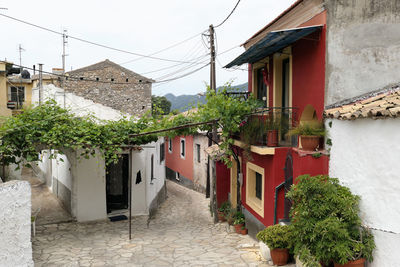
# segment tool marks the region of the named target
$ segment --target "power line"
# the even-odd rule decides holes
[[[233,9],[230,13],[221,23],[214,27],[215,28],[216,28],[224,24],[229,18],[233,13],[237,7],[239,3],[241,0],[238,0],[238,1]]]
[[[182,41],[168,47],[155,52],[148,55],[146,56],[152,56],[158,54],[175,47],[188,41],[193,39],[198,36],[202,34],[204,31],[200,33],[199,33],[188,38]],[[141,59],[144,57],[138,57],[140,58],[136,58],[119,64],[122,65],[127,64]]]
[[[170,79],[158,81],[155,82],[157,83],[162,83],[171,81],[179,79],[185,77],[198,71],[204,68],[210,64],[211,63],[208,63],[204,65],[203,66],[192,71],[184,74],[180,76],[175,77]]]
[[[177,60],[163,58],[150,56],[138,53],[125,50],[98,43],[70,35],[68,35],[68,38],[100,47],[119,52],[147,58],[156,60],[172,62],[181,63],[194,63],[194,62],[185,61],[181,61]],[[13,17],[3,14],[0,13],[0,17],[1,16],[11,19],[15,21],[35,27],[40,29],[46,31],[59,35],[63,36],[63,33],[41,26],[32,23]]]

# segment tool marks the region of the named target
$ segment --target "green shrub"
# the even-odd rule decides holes
[[[317,260],[327,265],[331,260],[343,264],[350,260],[365,258],[370,262],[372,259],[372,252],[375,246],[372,234],[366,229],[361,226],[361,221],[359,215],[359,197],[351,193],[350,189],[344,186],[340,185],[338,179],[320,175],[318,176],[303,175],[297,178],[298,183],[292,187],[287,196],[292,202],[291,214],[292,218],[294,251],[304,263],[308,263],[303,250],[309,250],[309,254]]]
[[[275,224],[277,225],[270,226],[261,231],[256,235],[257,239],[267,244],[270,249],[281,248],[290,248],[291,246],[292,232],[292,228],[291,226],[283,225]]]
[[[225,215],[225,213],[230,211],[231,207],[231,205],[229,201],[224,201],[226,202],[223,202],[218,210],[219,211],[224,213]]]
[[[236,219],[235,218],[234,225],[244,224],[245,222],[245,218],[244,217],[240,217]]]
[[[324,127],[322,123],[318,122],[303,122],[293,129],[289,131],[289,135],[311,136],[320,136],[322,137],[326,135],[326,132]]]

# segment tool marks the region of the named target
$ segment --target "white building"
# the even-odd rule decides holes
[[[376,248],[374,252],[374,261],[368,265],[376,267],[395,266],[398,261],[397,250],[400,246],[400,200],[399,196],[400,188],[400,103],[400,86],[394,86],[380,92],[358,97],[348,101],[344,105],[329,107],[325,112],[327,119],[326,124],[332,144],[330,154],[329,176],[337,178],[354,193],[361,197],[360,208],[363,223],[372,230],[375,238]]]
[[[59,154],[56,159],[49,159],[49,151],[42,151],[41,160],[36,166],[36,170],[51,190],[61,201],[66,209],[79,221],[89,221],[105,219],[109,216],[126,212],[129,206],[129,191],[131,191],[131,201],[132,215],[149,215],[165,198],[166,193],[165,182],[165,162],[160,149],[164,144],[164,138],[159,138],[157,142],[147,144],[132,152],[132,159],[127,151],[123,152],[118,163],[105,168],[105,162],[100,155],[87,159],[79,159],[79,151],[61,151],[65,154]],[[102,120],[117,120],[125,116],[129,116],[111,108],[68,92],[64,95],[64,91],[51,84],[43,87],[43,99],[54,99],[58,105],[63,106],[65,101],[65,106],[78,116],[83,116],[89,113]],[[39,91],[36,87],[33,91],[32,102],[37,104]],[[132,174],[129,181],[129,160],[132,165]]]

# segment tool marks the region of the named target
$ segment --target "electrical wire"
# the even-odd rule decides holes
[[[155,52],[148,55],[146,56],[152,56],[158,54],[175,47],[180,45],[195,38],[204,33],[204,30],[203,32],[199,33],[188,38],[182,41],[168,47]],[[143,57],[139,57],[125,62],[120,63],[120,65],[122,65],[130,63],[138,60],[143,59]]]
[[[216,26],[213,27],[215,28],[220,27],[222,25],[226,22],[233,13],[237,7],[241,0],[238,0],[238,1],[233,9],[230,13],[221,23]]]
[[[203,66],[192,71],[184,74],[180,76],[175,77],[170,79],[158,81],[155,82],[157,83],[163,83],[176,80],[187,76],[192,74],[204,68],[209,65],[211,64],[209,63],[208,63]]]
[[[98,43],[81,38],[69,35],[66,35],[68,38],[100,47],[119,52],[134,55],[140,57],[148,58],[150,59],[164,61],[179,63],[195,63],[193,62],[187,62],[176,60],[157,57],[155,57],[138,53],[125,50]],[[18,22],[38,28],[42,30],[50,32],[59,35],[63,36],[66,34],[61,32],[60,32],[41,26],[37,25],[33,23],[29,22],[13,17],[3,14],[0,13],[0,16],[2,16]],[[198,64],[200,63],[196,63],[194,64]]]

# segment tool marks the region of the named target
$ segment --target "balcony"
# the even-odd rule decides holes
[[[256,113],[252,114],[242,123],[240,132],[234,135],[235,145],[243,148],[249,146],[251,151],[263,155],[274,154],[275,148],[278,147],[292,147],[297,146],[297,137],[287,135],[297,122],[297,108],[289,107],[282,108],[278,107],[260,108]]]

